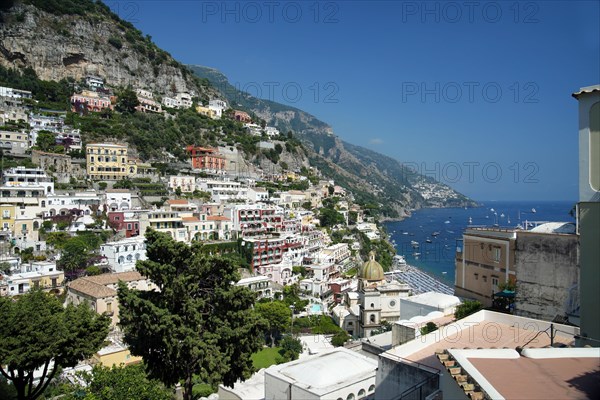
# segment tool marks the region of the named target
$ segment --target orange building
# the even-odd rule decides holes
[[[225,170],[226,164],[225,157],[218,153],[218,150],[214,148],[199,147],[190,145],[186,147],[186,150],[191,159],[193,169],[222,171]]]

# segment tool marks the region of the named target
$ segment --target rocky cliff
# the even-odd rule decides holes
[[[75,5],[62,1],[63,8],[51,7],[43,0],[15,1],[13,6],[0,11],[0,65],[17,68],[32,68],[42,80],[60,80],[64,78],[80,79],[90,74],[102,76],[108,84],[114,86],[128,86],[146,88],[158,94],[173,94],[179,92],[192,92],[201,97],[212,94],[209,86],[190,73],[187,68],[175,60],[165,51],[160,49],[131,24],[122,20],[101,3],[95,3],[89,0],[81,0]]]

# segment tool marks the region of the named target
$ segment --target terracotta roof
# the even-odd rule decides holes
[[[173,200],[168,200],[168,204],[173,205],[177,204],[184,205],[188,204],[188,202],[187,200],[179,199],[171,199]]]
[[[209,215],[207,218],[207,220],[212,221],[230,221],[230,219],[224,216],[217,216]]]
[[[94,298],[100,298],[111,297],[116,296],[117,292],[115,290],[103,285],[96,283],[90,281],[85,278],[80,278],[75,280],[68,285],[69,290],[74,290],[83,294],[90,296]]]
[[[107,286],[108,285],[115,284],[121,281],[128,282],[146,279],[137,271],[130,271],[128,272],[103,274],[99,275],[80,278],[75,280],[69,284],[69,288],[92,297],[99,298],[116,296],[117,291]]]
[[[182,221],[185,222],[200,222],[200,219],[196,217],[182,217]]]

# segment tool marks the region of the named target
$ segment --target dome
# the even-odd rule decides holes
[[[385,279],[384,275],[384,271],[382,267],[375,259],[375,254],[371,251],[369,255],[369,260],[363,264],[359,271],[358,279],[363,279],[369,281],[381,281]]]

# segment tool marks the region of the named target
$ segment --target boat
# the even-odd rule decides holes
[[[432,240],[430,239],[426,239],[426,243],[432,243]]]
[[[430,235],[433,236],[434,236],[434,237],[439,235],[441,233],[437,231],[435,232],[434,232]]]
[[[412,242],[411,240],[411,245],[414,246],[418,246],[419,244],[419,242],[413,240]]]
[[[443,271],[442,274],[445,275],[447,274],[447,271]]]
[[[413,256],[417,257],[422,253],[416,252],[412,254],[414,255]]]
[[[404,235],[408,235],[410,233],[406,232],[401,233]]]
[[[447,224],[450,224],[450,221],[448,220],[443,223]]]

